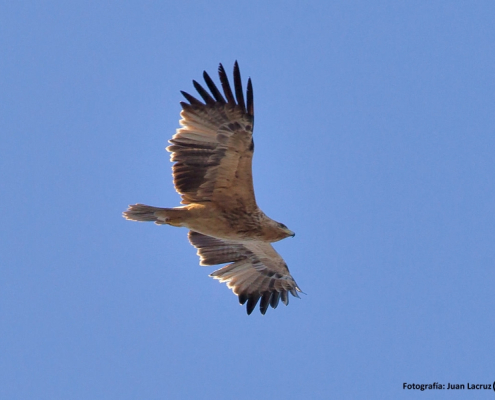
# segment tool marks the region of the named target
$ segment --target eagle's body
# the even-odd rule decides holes
[[[227,283],[239,297],[241,305],[247,301],[247,311],[249,315],[261,297],[260,310],[264,314],[269,304],[275,309],[280,298],[288,305],[288,291],[295,296],[300,290],[290,274],[285,262],[270,244],[295,234],[288,228],[266,216],[258,207],[255,200],[252,176],[252,160],[254,149],[252,135],[254,119],[253,94],[251,80],[248,81],[247,100],[245,105],[238,64],[234,65],[234,79],[235,99],[222,64],[218,69],[225,99],[205,71],[204,77],[213,97],[194,80],[193,84],[205,102],[201,102],[189,94],[182,92],[190,104],[182,102],[181,122],[182,127],[173,137],[167,150],[172,153],[174,186],[181,195],[184,206],[173,208],[158,208],[140,204],[132,205],[123,215],[128,219],[142,221],[152,221],[156,223],[189,228],[189,241],[197,248],[202,265],[213,265],[232,262],[211,274],[215,278]]]
[[[166,224],[178,227],[184,227],[201,234],[227,240],[258,240],[270,243],[275,242],[293,235],[293,233],[288,234],[287,229],[280,228],[278,223],[269,218],[259,209],[249,214],[242,206],[235,209],[223,208],[212,202],[196,203],[185,206],[170,209],[153,207],[139,204],[132,205],[126,213],[126,218],[142,221],[153,221],[157,224]]]

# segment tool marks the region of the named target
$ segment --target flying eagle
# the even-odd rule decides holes
[[[138,221],[153,221],[157,224],[166,224],[178,227],[186,227],[190,230],[188,235],[190,243],[197,248],[200,264],[207,266],[232,263],[213,272],[210,276],[224,283],[238,296],[241,305],[246,303],[247,313],[251,314],[260,299],[260,311],[264,315],[269,305],[276,309],[280,299],[287,306],[289,302],[288,292],[297,297],[300,290],[283,259],[269,243],[296,235],[284,225],[266,216],[257,206],[254,193],[252,175],[254,107],[252,82],[248,80],[246,102],[244,98],[239,67],[235,61],[233,74],[235,98],[222,63],[218,69],[223,95],[206,72],[202,74],[211,94],[206,91],[198,82],[192,81],[204,103],[185,92],[181,92],[188,102],[182,102],[180,128],[169,142],[167,149],[171,154],[174,186],[182,198],[181,207],[161,208],[139,204],[131,205],[123,215],[126,219]]]

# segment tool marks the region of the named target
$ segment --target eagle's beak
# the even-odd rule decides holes
[[[291,231],[288,232],[290,232],[290,236],[293,237],[295,237],[295,233]]]

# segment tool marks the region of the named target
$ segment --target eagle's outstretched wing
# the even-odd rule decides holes
[[[301,291],[290,274],[286,264],[282,258],[269,243],[258,241],[248,241],[242,242],[228,241],[204,235],[190,230],[188,239],[198,250],[201,265],[214,265],[232,262],[209,275],[214,278],[226,283],[239,298],[240,305],[247,302],[247,314],[251,313],[260,299],[260,310],[263,315],[269,306],[276,308],[281,298],[286,306],[289,302],[288,292],[294,296],[299,297],[297,292]]]
[[[223,66],[219,65],[219,76],[223,91],[223,96],[206,72],[202,75],[211,93],[210,95],[199,83],[193,81],[194,86],[203,99],[204,103],[187,93],[181,92],[189,103],[181,102],[182,108],[180,124],[184,127],[179,129],[170,141],[171,145],[167,149],[171,153],[171,161],[176,162],[173,166],[173,176],[175,188],[182,197],[182,204],[210,201],[221,203],[224,208],[236,208],[242,205],[248,213],[256,208],[252,177],[252,159],[254,148],[252,137],[254,118],[253,91],[250,78],[247,87],[247,102],[245,102],[238,64],[234,64],[234,85],[235,99]]]

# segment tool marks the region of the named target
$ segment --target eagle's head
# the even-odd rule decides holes
[[[288,230],[287,226],[281,223],[277,222],[274,221],[276,225],[275,234],[276,232],[276,240],[274,241],[278,241],[284,239],[288,237],[294,237],[295,233],[289,229]]]

